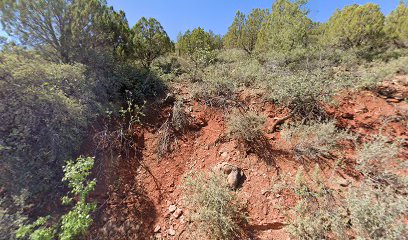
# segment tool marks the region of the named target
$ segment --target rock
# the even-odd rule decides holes
[[[213,172],[218,175],[225,175],[229,186],[234,189],[238,188],[240,184],[242,184],[245,179],[245,176],[243,171],[239,168],[238,167],[225,162],[221,162],[213,167]]]
[[[179,207],[173,214],[173,216],[175,219],[179,218],[182,214],[183,213],[182,209],[179,209]]]
[[[222,152],[221,155],[222,158],[227,158],[228,156],[228,152]]]
[[[168,209],[170,213],[174,213],[172,212],[176,211],[177,207],[176,206],[172,204],[173,205],[170,205]]]
[[[353,118],[354,120],[354,115],[351,113],[344,113],[340,116],[343,118],[352,120]]]
[[[397,103],[398,103],[402,100],[399,100],[394,98],[390,98],[392,99],[387,99],[388,102]]]
[[[173,227],[172,225],[168,231],[168,234],[172,236],[174,236],[176,233]]]
[[[158,233],[161,229],[160,225],[157,225],[154,230],[154,233]]]
[[[227,179],[228,183],[231,188],[236,189],[238,186],[240,181],[241,175],[240,176],[240,171],[236,170],[232,170],[234,171],[231,171],[228,175]]]

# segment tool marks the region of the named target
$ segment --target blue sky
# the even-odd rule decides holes
[[[249,13],[254,8],[271,8],[273,1],[269,0],[108,0],[108,4],[113,6],[117,10],[124,10],[131,27],[143,16],[156,18],[163,26],[171,39],[176,40],[177,36],[179,32],[184,32],[188,29],[192,29],[199,26],[212,31],[217,34],[225,34],[233,20],[235,13],[239,10],[245,13]],[[354,4],[364,4],[370,2],[378,4],[386,15],[398,6],[399,0],[309,0],[308,8],[311,10],[309,16],[312,20],[323,22],[327,20],[337,8],[341,8],[347,5]],[[0,36],[5,33],[0,30]]]
[[[114,6],[115,10],[124,10],[131,27],[143,16],[156,18],[163,26],[171,39],[176,40],[178,32],[184,32],[188,29],[192,29],[199,26],[212,31],[217,34],[225,34],[235,15],[236,11],[240,10],[245,13],[249,13],[254,8],[271,8],[273,1],[269,0],[108,0],[108,4]],[[315,21],[323,22],[327,20],[337,8],[352,4],[364,4],[370,2],[375,3],[380,5],[382,11],[387,14],[397,7],[399,0],[309,0],[308,7],[310,11],[309,17]]]

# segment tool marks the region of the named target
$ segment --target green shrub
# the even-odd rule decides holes
[[[242,227],[246,220],[246,214],[236,192],[232,191],[227,185],[225,180],[214,174],[207,177],[202,174],[197,174],[194,176],[188,176],[183,186],[185,199],[185,202],[191,210],[191,218],[194,223],[194,234],[193,238],[198,239],[233,239],[242,237],[243,232]]]
[[[251,142],[255,141],[259,139],[263,136],[263,126],[265,122],[265,117],[259,115],[258,113],[254,112],[241,113],[235,112],[228,117],[227,130],[230,136],[238,140],[242,140],[246,142]]]
[[[96,80],[87,76],[87,68],[80,64],[58,64],[47,61],[32,52],[15,49],[14,51],[0,53],[0,103],[0,133],[1,137],[0,142],[1,147],[0,152],[0,184],[12,195],[19,194],[23,188],[29,192],[29,201],[40,202],[46,199],[51,201],[57,195],[58,181],[62,176],[61,166],[65,160],[73,157],[78,151],[88,127],[88,123],[94,119],[101,109],[94,92],[97,88]],[[34,204],[33,208],[39,208],[41,204]]]
[[[360,187],[352,189],[350,192],[347,200],[350,213],[350,219],[353,229],[356,231],[357,239],[372,239],[393,240],[406,239],[408,231],[406,224],[404,222],[404,217],[408,209],[408,202],[406,196],[397,194],[394,189],[388,187],[382,188],[373,187],[366,183],[363,183]]]
[[[309,72],[301,71],[294,74],[286,73],[282,72],[278,74],[268,82],[268,95],[269,99],[276,101],[281,104],[290,108],[295,115],[306,119],[326,118],[325,110],[321,107],[321,102],[329,100],[333,94],[333,90],[331,87],[331,82],[323,76],[321,72]]]
[[[69,240],[74,239],[85,233],[88,229],[93,221],[90,215],[96,208],[96,203],[87,203],[87,198],[90,192],[94,190],[96,184],[96,180],[89,180],[89,176],[94,164],[94,158],[88,157],[79,157],[75,162],[70,159],[63,168],[64,174],[63,181],[67,181],[72,196],[68,195],[64,196],[62,199],[63,204],[69,205],[74,201],[76,202],[70,211],[62,216],[58,225],[54,226],[50,223],[50,216],[38,218],[34,223],[22,226],[17,230],[16,235],[17,238],[24,238],[28,237],[31,240],[51,240],[57,238],[61,240]]]
[[[281,183],[275,183],[274,189],[270,190],[274,193],[280,193],[289,189],[289,193],[294,195],[297,199],[296,205],[284,213],[289,221],[288,232],[296,239],[318,240],[323,239],[332,239],[329,237],[336,237],[333,239],[348,239],[346,234],[347,224],[346,211],[337,193],[332,189],[325,185],[318,165],[317,164],[310,180],[305,179],[306,175],[302,167],[299,168],[294,179],[289,176],[284,176]]]
[[[334,151],[340,148],[339,142],[348,139],[352,140],[354,138],[344,131],[338,129],[335,125],[335,121],[319,122],[313,121],[305,124],[300,122],[289,125],[285,125],[284,129],[282,132],[282,137],[285,141],[289,142],[295,153],[295,156],[300,159],[313,160],[317,160],[321,157],[331,157]]]
[[[23,190],[20,194],[13,195],[11,198],[5,197],[0,197],[0,239],[7,239],[11,240],[15,239],[15,233],[18,228],[23,225],[24,222],[27,221],[27,217],[24,213],[24,210],[27,206],[27,202],[26,200],[28,196],[28,192]]]
[[[398,163],[397,159],[398,155],[401,151],[401,147],[398,141],[391,142],[387,137],[378,135],[371,141],[365,143],[357,149],[357,169],[361,171],[369,180],[377,184],[394,187],[395,188],[402,189],[408,186],[408,179],[396,175],[396,172],[402,167]]]

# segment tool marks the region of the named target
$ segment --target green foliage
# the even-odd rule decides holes
[[[178,37],[178,41],[176,47],[179,52],[183,55],[187,55],[189,59],[193,62],[194,67],[192,76],[194,81],[198,81],[197,76],[199,70],[207,66],[212,63],[215,59],[216,55],[214,51],[217,47],[217,43],[214,35],[207,32],[203,29],[199,27],[191,31],[189,30],[185,32],[185,34]]]
[[[344,131],[337,129],[334,121],[322,122],[317,122],[313,121],[306,124],[303,124],[299,122],[291,125],[286,125],[282,133],[282,137],[285,141],[289,142],[298,158],[309,160],[317,160],[321,157],[329,157],[333,155],[335,150],[338,150],[340,146],[339,142],[349,139],[354,139]]]
[[[167,34],[161,25],[156,19],[152,18],[147,19],[143,17],[136,23],[131,32],[132,36],[132,40],[134,56],[136,59],[140,61],[145,68],[149,68],[153,61],[157,58],[172,50],[173,46],[171,41]]]
[[[401,147],[398,141],[391,142],[387,137],[380,135],[374,137],[372,141],[365,143],[359,148],[357,150],[357,157],[358,169],[368,178],[374,183],[389,186],[396,188],[406,187],[407,183],[408,185],[407,179],[402,179],[394,173],[401,168],[400,164],[396,161],[395,161],[398,155],[401,151]]]
[[[16,233],[16,238],[20,238],[29,237],[30,240],[52,240],[54,237],[55,233],[53,228],[48,227],[44,226],[47,222],[49,219],[49,217],[39,217],[34,223],[20,227]]]
[[[397,8],[394,10],[386,17],[385,22],[384,30],[386,34],[397,46],[408,47],[408,8],[406,4],[402,1],[401,1]]]
[[[371,239],[392,240],[405,239],[407,235],[408,231],[406,224],[404,222],[404,217],[408,209],[408,203],[406,195],[401,195],[395,192],[395,189],[389,188],[391,187],[381,188],[373,187],[366,183],[364,183],[359,187],[351,190],[347,199],[352,227],[356,230],[357,239]]]
[[[177,48],[181,53],[182,54],[186,54],[189,56],[193,56],[196,51],[199,50],[206,50],[211,51],[216,49],[216,45],[215,43],[214,36],[207,32],[202,28],[198,27],[198,28],[191,30],[193,31],[187,30],[183,35],[179,35],[178,38],[177,44]]]
[[[90,215],[96,208],[96,203],[88,203],[86,200],[90,192],[94,190],[96,184],[96,180],[88,180],[89,176],[94,164],[94,158],[90,157],[79,157],[75,162],[70,159],[63,168],[64,172],[63,181],[66,181],[71,189],[72,196],[64,196],[62,200],[64,204],[70,204],[75,199],[76,203],[69,212],[62,216],[60,225],[54,226],[49,226],[50,217],[40,217],[33,223],[28,225],[24,225],[19,228],[16,233],[16,238],[23,238],[27,237],[31,240],[51,240],[57,238],[61,240],[69,240],[74,239],[85,233],[92,223],[92,219]]]
[[[78,150],[88,126],[88,122],[94,118],[100,108],[93,91],[96,86],[96,81],[86,76],[86,68],[80,64],[57,64],[49,62],[35,54],[23,51],[22,53],[6,52],[1,53],[0,75],[0,119],[1,123],[0,130],[2,150],[0,156],[2,164],[0,178],[1,184],[10,194],[18,193],[26,187],[31,197],[36,196],[37,200],[46,199],[56,195],[54,191],[58,186],[54,181],[61,178],[62,174],[61,168],[63,161],[72,157]]]
[[[193,230],[195,234],[192,238],[225,239],[231,239],[240,238],[242,235],[242,224],[246,222],[246,214],[241,203],[236,193],[229,188],[225,180],[214,174],[207,177],[202,174],[197,174],[194,176],[188,176],[183,186],[185,197],[185,202],[191,210],[191,218],[195,224]]]
[[[41,50],[44,55],[55,60],[60,60],[66,63],[76,60],[85,63],[90,61],[93,55],[105,49],[114,52],[116,47],[120,53],[125,47],[123,40],[127,39],[128,29],[127,23],[123,12],[115,13],[112,8],[108,8],[105,1],[93,0],[90,1],[86,0],[70,1],[66,0],[45,0],[41,1],[21,0],[17,1],[7,0],[0,5],[0,11],[2,15],[1,21],[6,32],[11,36],[15,36],[24,44],[29,45]]]
[[[231,26],[229,28],[227,33],[224,38],[224,43],[225,47],[230,48],[240,48],[244,50],[250,54],[255,49],[255,45],[257,41],[258,36],[258,32],[261,30],[262,26],[269,14],[269,10],[256,8],[251,11],[247,18],[242,12],[238,11]]]
[[[23,225],[23,223],[27,221],[27,217],[24,213],[24,209],[28,206],[26,202],[28,193],[27,191],[23,190],[20,194],[16,194],[9,198],[2,196],[0,199],[0,239],[11,239],[9,240],[15,239],[16,231],[19,227]]]
[[[285,72],[277,72],[274,77],[267,84],[269,98],[285,106],[289,107],[292,111],[292,113],[303,118],[310,119],[325,117],[325,112],[321,107],[320,102],[329,100],[333,93],[332,82],[324,76],[324,72],[317,70],[312,72],[308,71],[301,71],[289,73]]]
[[[345,7],[341,10],[336,11],[327,23],[326,32],[328,40],[330,44],[344,49],[355,48],[361,49],[361,54],[364,51],[378,51],[378,48],[382,42],[384,37],[383,33],[384,21],[385,18],[378,5],[370,3],[360,6],[355,4]]]
[[[264,51],[289,52],[297,48],[303,48],[307,46],[308,42],[308,32],[312,25],[312,21],[307,16],[308,11],[304,7],[308,0],[297,0],[293,1],[289,0],[276,0],[273,4],[271,13],[259,32],[258,40],[256,44],[257,51]]]
[[[280,193],[286,189],[297,198],[297,204],[285,213],[289,221],[288,231],[295,239],[310,240],[331,239],[332,236],[335,239],[348,239],[345,231],[347,227],[346,220],[346,209],[342,206],[342,202],[338,200],[339,196],[336,192],[325,184],[319,165],[316,164],[310,180],[305,179],[307,175],[304,171],[303,167],[299,167],[294,179],[290,176],[283,176],[281,184],[276,184],[272,190],[273,193]]]
[[[243,113],[234,112],[234,113],[230,115],[227,124],[228,133],[235,139],[242,140],[248,142],[252,142],[260,139],[263,135],[263,126],[266,120],[266,118],[262,116],[255,112],[251,112]]]

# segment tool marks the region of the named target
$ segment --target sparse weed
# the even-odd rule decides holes
[[[253,142],[259,139],[263,136],[263,126],[265,122],[265,117],[261,116],[255,112],[248,112],[244,114],[237,112],[233,112],[229,117],[227,125],[229,135],[238,140],[242,140],[246,142]]]
[[[407,227],[403,220],[408,208],[408,201],[405,195],[400,195],[395,192],[395,190],[389,187],[383,188],[379,188],[373,187],[366,183],[363,183],[360,187],[351,189],[347,200],[350,213],[350,219],[353,229],[356,231],[357,239],[372,239],[395,240],[406,239],[408,232]]]
[[[185,197],[185,202],[191,210],[191,219],[193,220],[194,226],[193,232],[195,239],[233,239],[242,237],[243,233],[242,225],[246,223],[246,213],[238,197],[236,192],[232,191],[227,185],[225,181],[215,174],[212,174],[208,177],[202,174],[197,174],[194,176],[188,176],[183,186]]]
[[[299,168],[295,177],[287,176],[283,178],[283,182],[273,187],[272,193],[278,193],[284,190],[287,190],[296,197],[298,201],[294,207],[284,213],[289,221],[288,232],[297,239],[318,240],[323,239],[327,239],[331,236],[335,236],[335,239],[347,239],[345,233],[346,227],[346,211],[342,204],[336,197],[336,192],[325,185],[318,165],[315,166],[312,178],[309,182],[305,180],[305,173],[302,167]]]
[[[319,122],[313,121],[308,123],[304,123],[298,122],[291,125],[285,125],[282,134],[283,139],[291,144],[297,158],[305,160],[317,160],[321,157],[330,157],[333,155],[333,151],[340,148],[339,142],[348,139],[353,141],[354,137],[346,132],[338,129],[335,125],[335,121]]]
[[[186,112],[185,111],[184,106],[182,101],[176,101],[173,107],[172,120],[172,124],[173,128],[177,131],[183,131],[188,127],[189,123],[188,116]]]

